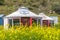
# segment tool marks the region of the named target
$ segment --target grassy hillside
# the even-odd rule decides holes
[[[0,15],[1,13],[8,14],[9,14],[16,10],[20,7],[23,6],[27,7],[32,11],[38,14],[38,13],[43,12],[50,14],[49,13],[51,9],[52,11],[56,9],[56,8],[59,9],[60,5],[58,4],[60,4],[60,0],[0,0]],[[57,7],[58,7],[58,8],[57,8]]]

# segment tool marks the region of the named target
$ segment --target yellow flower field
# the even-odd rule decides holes
[[[38,27],[34,26],[36,27],[30,27],[32,28],[26,27],[22,27],[12,28],[14,27],[7,29],[9,30],[4,30],[1,26],[0,31],[0,40],[60,40],[60,29],[51,27],[44,27],[40,28],[42,27]],[[1,30],[1,28],[2,28],[2,29]]]

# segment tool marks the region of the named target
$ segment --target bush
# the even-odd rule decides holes
[[[4,0],[0,0],[0,5],[4,5]]]
[[[56,4],[52,6],[52,10],[59,14],[60,14],[60,4]]]
[[[60,23],[56,24],[55,23],[55,28],[60,29]]]

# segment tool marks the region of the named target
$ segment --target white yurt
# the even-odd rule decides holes
[[[43,25],[47,26],[51,26],[54,25],[54,20],[51,18],[47,16],[43,13],[40,13],[39,16],[40,17],[42,18],[40,20],[39,18],[41,26],[45,26]]]
[[[24,7],[20,7],[18,10],[4,17],[4,28],[7,28],[5,29],[9,28],[9,25],[13,26],[16,25],[22,25],[20,24],[26,25],[26,24],[31,26],[32,24],[32,20],[33,18],[37,18],[39,16],[34,13],[30,11],[29,10],[28,8]]]

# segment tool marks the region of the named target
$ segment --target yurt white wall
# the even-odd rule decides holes
[[[8,26],[9,22],[8,24],[8,18],[4,18],[4,29],[8,29],[8,28],[9,24]]]

